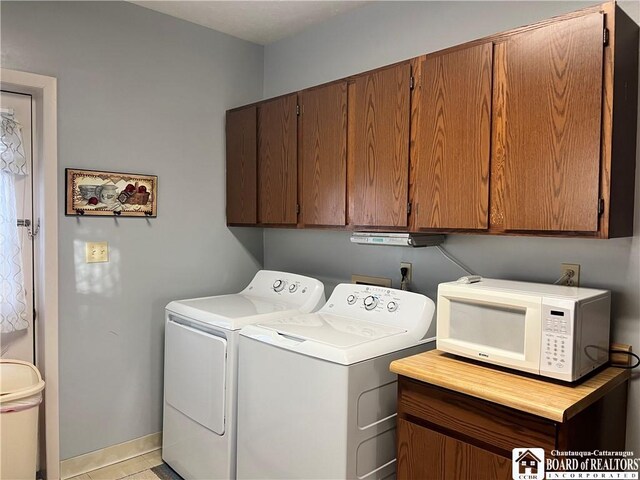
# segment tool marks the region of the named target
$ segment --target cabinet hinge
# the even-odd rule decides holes
[[[301,111],[300,106],[301,105],[296,105],[296,115],[299,116]]]
[[[603,32],[603,42],[604,46],[608,46],[609,44],[610,31],[609,30],[607,27],[604,27]]]
[[[410,76],[410,90],[413,90],[415,86],[415,78],[414,76]]]
[[[296,214],[299,215],[300,213],[300,205],[298,204],[296,204]]]
[[[598,213],[599,215],[604,213],[604,206],[605,206],[603,198],[599,198],[598,203]]]
[[[407,215],[410,215],[411,213],[412,208],[412,204],[413,203],[409,202],[407,204]]]

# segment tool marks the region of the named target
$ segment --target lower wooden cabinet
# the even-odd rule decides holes
[[[400,375],[398,382],[397,479],[446,480],[511,479],[512,448],[543,448],[548,456],[552,450],[591,451],[598,450],[625,451],[626,415],[628,381],[603,389],[602,397],[565,421],[559,422],[416,380]],[[489,381],[487,389],[492,389]]]
[[[511,459],[493,453],[460,440],[445,435],[400,418],[398,422],[398,480],[433,479],[485,479],[490,480],[511,479]]]

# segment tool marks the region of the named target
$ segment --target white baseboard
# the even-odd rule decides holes
[[[158,432],[126,442],[108,447],[62,461],[60,463],[60,467],[61,479],[66,479],[139,456],[161,448],[162,440],[162,433]]]

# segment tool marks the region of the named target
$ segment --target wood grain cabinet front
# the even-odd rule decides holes
[[[602,107],[604,14],[598,12],[560,22],[509,37],[495,45],[493,146],[492,157],[492,227],[509,231],[560,231],[595,232],[598,228],[598,208]]]
[[[227,208],[229,224],[311,227],[450,233],[472,233],[610,238],[633,235],[638,93],[638,25],[612,1],[430,54],[229,112],[227,131],[228,185]],[[254,189],[251,126],[254,109],[257,113],[257,190]]]
[[[347,83],[344,81],[317,88],[306,90],[300,93],[300,135],[299,163],[301,172],[301,213],[300,224],[312,226],[344,226],[346,222],[346,166],[347,144]]]
[[[597,450],[624,451],[628,384],[628,372],[623,378],[616,372],[610,381],[611,372],[602,373],[602,380],[594,380],[599,386],[594,388],[593,398],[584,396],[570,407],[580,411],[570,418],[558,421],[500,404],[500,397],[497,392],[499,384],[488,367],[478,367],[489,372],[486,377],[476,376],[477,383],[483,385],[484,392],[497,400],[489,401],[400,375],[398,383],[397,464],[397,479],[462,480],[511,479],[512,451],[516,448],[543,448],[549,457],[554,450],[573,451],[593,451]],[[581,396],[569,388],[551,384],[550,388],[565,389],[568,396]],[[416,356],[394,362],[400,368]],[[434,376],[442,375],[444,370],[433,369]],[[460,361],[463,370],[469,366]],[[391,370],[398,371],[392,363]],[[521,395],[528,395],[524,389]]]
[[[228,111],[226,117],[226,199],[227,223],[241,225],[255,225],[257,221],[257,179],[256,106]]]
[[[349,132],[348,143],[348,224],[355,226],[396,228],[408,226],[408,186],[411,67],[409,61],[398,65],[355,77],[349,84],[348,97]]]
[[[490,139],[491,123],[492,43],[488,42],[440,55],[431,55],[414,60],[415,87],[412,98],[411,151],[412,179],[413,229],[455,229],[484,230],[488,228]]]
[[[258,108],[258,219],[260,224],[291,225],[297,222],[297,93],[261,103]]]
[[[581,235],[607,238],[632,234],[634,193],[628,177],[635,177],[635,141],[637,118],[638,26],[612,2],[592,10],[499,38],[495,41],[494,62],[490,228],[495,233],[528,233]],[[615,121],[616,116],[625,121]],[[626,197],[624,202],[616,199]]]
[[[412,422],[399,418],[397,427],[398,431],[398,450],[397,455],[398,467],[397,476],[398,480],[435,480],[439,479],[454,480],[470,479],[479,480],[512,480],[512,464],[511,459],[496,454],[466,442],[445,435]]]

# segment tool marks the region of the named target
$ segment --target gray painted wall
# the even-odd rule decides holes
[[[249,229],[229,231],[225,225],[224,110],[259,99],[262,93],[263,47],[124,2],[2,2],[2,67],[54,76],[58,78],[60,247],[60,353],[61,457],[67,458],[160,431],[162,408],[163,314],[166,303],[172,299],[234,291],[244,286],[262,264],[262,231]],[[159,176],[158,218],[148,220],[137,218],[82,218],[64,217],[64,167],[73,167],[155,174]],[[107,264],[84,264],[84,241],[109,241],[112,260]]]
[[[265,47],[264,94],[268,97],[314,85],[498,32],[579,8],[585,4],[571,2],[374,2]],[[635,237],[602,241],[597,240],[496,237],[452,235],[447,238],[446,247],[470,268],[487,277],[550,282],[557,279],[561,262],[580,262],[582,285],[608,288],[613,291],[613,339],[640,347],[640,167],[636,185],[636,207]],[[438,283],[458,278],[463,273],[434,249],[416,249],[349,245],[349,233],[326,231],[264,229],[264,255],[266,268],[281,269],[318,276],[325,280],[329,288],[337,282],[348,281],[352,273],[392,277],[395,286],[399,285],[399,261],[411,261],[414,268],[414,289],[434,298]],[[627,448],[640,452],[640,380],[636,376],[632,383],[629,405]],[[623,7],[637,23],[640,18],[638,2],[622,2]]]
[[[335,18],[264,48],[197,26],[123,2],[2,2],[2,66],[58,77],[59,118],[61,452],[64,459],[155,432],[161,429],[163,306],[171,299],[237,290],[246,283],[263,262],[262,231],[250,229],[227,229],[224,224],[224,110],[259,98],[296,90],[581,7],[578,3],[531,2],[465,3],[378,2]],[[640,229],[640,206],[636,200],[636,234],[633,238],[606,241],[466,236],[449,236],[446,246],[473,269],[486,276],[545,281],[555,280],[561,260],[582,263],[582,284],[612,288],[614,292],[614,339],[640,345]],[[346,233],[326,231],[296,231],[272,229],[264,232],[264,266],[321,276],[330,286],[357,273],[392,277],[397,286],[400,260],[414,263],[414,288],[433,297],[438,283],[457,277],[462,273],[435,251],[351,246]],[[159,174],[159,217],[149,220],[63,217],[65,166]],[[109,241],[112,261],[104,265],[83,264],[84,241]],[[629,448],[640,450],[639,416],[632,410],[629,420]],[[639,381],[634,381],[629,405],[637,405],[640,397]],[[638,22],[638,7],[626,7]]]

